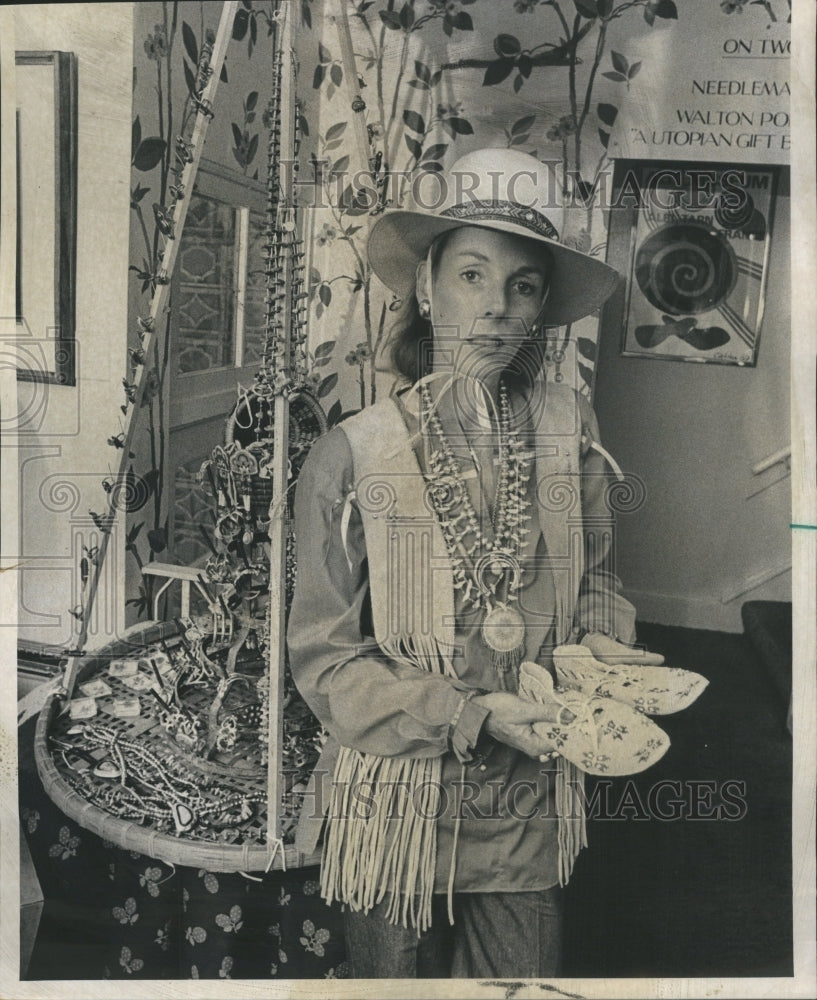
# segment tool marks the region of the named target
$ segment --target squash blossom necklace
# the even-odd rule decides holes
[[[519,435],[511,428],[510,407],[506,386],[499,382],[499,467],[491,523],[492,537],[486,537],[468,491],[459,462],[448,441],[426,385],[420,387],[424,426],[430,426],[439,446],[430,450],[428,475],[429,494],[441,527],[452,566],[455,590],[459,591],[466,606],[483,608],[481,639],[490,650],[493,668],[501,672],[518,668],[524,656],[526,625],[518,606],[518,591],[523,570],[519,557],[530,516],[526,489],[529,478],[529,458],[523,454]]]

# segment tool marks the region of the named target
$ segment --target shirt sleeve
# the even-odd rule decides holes
[[[340,744],[382,756],[435,757],[452,749],[460,760],[468,761],[488,712],[467,698],[469,687],[455,679],[387,658],[370,634],[369,581],[363,525],[352,495],[354,487],[352,454],[346,435],[337,427],[314,444],[299,475],[295,501],[295,528],[297,548],[297,578],[287,629],[290,668],[296,685],[311,710]]]
[[[622,585],[614,570],[610,540],[613,536],[615,513],[609,501],[610,469],[603,455],[591,447],[592,443],[599,441],[598,425],[594,412],[586,400],[579,396],[583,432],[582,455],[582,512],[585,525],[584,538],[584,571],[579,591],[575,617],[576,631],[601,632],[615,637],[626,643],[635,643],[635,607],[621,595]]]

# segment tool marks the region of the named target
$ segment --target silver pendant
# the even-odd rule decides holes
[[[92,773],[97,777],[108,779],[115,779],[121,777],[121,770],[111,759],[104,759],[94,768]]]
[[[482,624],[482,638],[485,643],[492,651],[502,654],[509,654],[523,647],[526,629],[524,620],[519,612],[505,604],[498,604],[487,612]]]
[[[171,803],[171,811],[177,832],[180,834],[186,832],[191,829],[196,820],[195,813],[186,805],[182,803]]]

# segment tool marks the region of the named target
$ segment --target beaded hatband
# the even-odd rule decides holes
[[[546,216],[534,208],[513,202],[498,200],[481,201],[474,200],[466,203],[459,203],[440,212],[440,216],[458,219],[494,221],[516,224],[538,235],[557,242],[559,238],[557,230]]]

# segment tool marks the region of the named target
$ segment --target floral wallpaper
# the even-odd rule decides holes
[[[166,279],[158,272],[165,240],[176,238],[169,208],[187,193],[179,189],[174,169],[179,157],[178,137],[188,130],[196,113],[195,93],[201,89],[198,66],[213,39],[223,5],[203,2],[150,2],[134,4],[134,40],[130,267],[131,279],[129,309],[130,327],[138,332],[158,282]],[[129,498],[126,551],[128,621],[152,615],[153,577],[143,577],[141,571],[147,563],[168,558],[170,510],[174,502],[174,470],[168,468],[170,328],[170,310],[157,334],[153,357],[144,359],[151,372],[132,456],[132,480],[135,486]],[[209,123],[204,156],[233,175],[266,182],[267,106],[271,91],[274,20],[273,3],[239,5],[217,91],[217,107]],[[120,437],[115,434],[108,442],[117,449]],[[126,412],[129,383],[126,377],[124,387]],[[138,336],[134,336],[132,350],[138,350]]]
[[[309,157],[320,193],[314,213],[311,337],[315,342],[337,337],[343,413],[372,402],[391,382],[382,367],[392,312],[398,305],[372,274],[364,252],[371,219],[385,208],[407,207],[414,179],[424,172],[440,172],[465,153],[484,146],[513,147],[556,164],[568,210],[567,243],[603,258],[607,244],[603,214],[593,207],[594,194],[608,165],[606,147],[622,101],[638,82],[639,62],[628,57],[625,40],[632,28],[660,31],[679,16],[674,0],[517,0],[512,5],[476,0],[351,0],[344,2],[354,54],[354,67],[343,59],[340,37],[323,4],[305,0],[301,7],[308,32],[299,43],[301,94],[309,132]],[[598,320],[592,317],[557,335],[555,349],[574,347],[576,363],[563,373],[587,394],[592,386]],[[348,197],[332,197],[341,176],[355,163],[352,153],[374,170],[378,199],[373,212]],[[357,75],[368,140],[367,149],[354,149],[352,73]],[[340,401],[332,416],[342,413]]]
[[[300,148],[293,192],[301,208],[309,270],[309,376],[332,424],[373,401],[392,384],[386,367],[389,331],[399,302],[373,275],[365,253],[369,227],[383,209],[408,206],[416,178],[448,168],[459,156],[486,145],[519,149],[555,165],[567,209],[564,241],[603,260],[607,242],[606,217],[596,196],[612,173],[607,147],[622,106],[640,94],[644,51],[658,60],[675,22],[691,10],[672,0],[519,0],[502,4],[480,0],[286,0],[292,26]],[[136,329],[156,281],[157,253],[168,224],[165,207],[174,196],[171,170],[176,132],[194,104],[196,65],[208,35],[216,25],[221,5],[201,2],[137,3],[135,28],[130,316]],[[276,4],[244,0],[237,13],[206,146],[206,157],[249,179],[266,182],[266,144]],[[138,440],[132,468],[143,487],[130,509],[127,541],[130,612],[141,617],[148,613],[152,593],[139,570],[167,551],[171,491],[166,481],[168,329],[158,339],[146,409],[146,432]],[[599,319],[593,315],[553,334],[548,375],[567,380],[587,395],[592,393]],[[788,0],[711,0],[712,18],[740,17],[751,8],[776,21],[789,14]],[[376,193],[373,205],[351,181],[360,168],[370,170]]]

